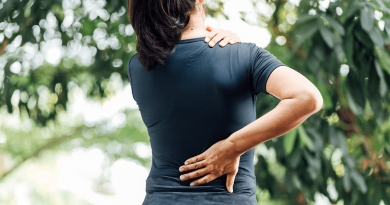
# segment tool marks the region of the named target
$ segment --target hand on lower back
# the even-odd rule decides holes
[[[238,171],[240,155],[232,153],[227,144],[225,140],[221,140],[216,143],[204,152],[201,154],[186,160],[185,165],[181,166],[179,169],[181,172],[189,170],[195,170],[191,172],[180,176],[180,180],[185,181],[198,177],[205,176],[192,182],[190,185],[194,186],[207,183],[223,175],[227,174],[227,178],[226,185],[228,191],[233,193],[233,186],[235,177]]]

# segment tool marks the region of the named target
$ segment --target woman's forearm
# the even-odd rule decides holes
[[[233,153],[240,155],[261,143],[282,135],[290,131],[298,126],[313,114],[317,112],[321,109],[322,103],[317,100],[313,97],[304,96],[300,98],[294,98],[281,100],[277,106],[272,110],[256,120],[229,136],[226,141],[226,145]]]

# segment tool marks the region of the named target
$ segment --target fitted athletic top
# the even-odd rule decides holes
[[[174,47],[174,54],[170,55],[164,60],[164,64],[159,64],[155,70],[148,72],[138,60],[138,52],[129,61],[127,70],[133,96],[139,107],[140,113],[149,133],[152,152],[152,165],[149,176],[163,175],[176,177],[192,171],[180,172],[179,167],[183,165],[186,160],[202,153],[215,143],[228,137],[233,133],[247,125],[256,119],[256,96],[261,92],[267,94],[266,83],[269,76],[275,68],[285,65],[270,53],[253,43],[242,43],[228,44],[224,47],[216,46],[211,48],[204,41],[204,37],[182,40]],[[253,163],[254,148],[241,155],[240,160],[237,176],[242,174],[255,178]]]

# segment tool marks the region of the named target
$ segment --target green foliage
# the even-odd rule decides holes
[[[282,151],[278,151],[280,140],[265,142],[268,148],[275,148],[279,162],[286,167],[286,174],[283,182],[290,197],[304,195],[305,199],[312,201],[315,192],[321,193],[329,198],[332,203],[343,200],[345,204],[378,204],[382,201],[389,205],[390,194],[389,171],[389,161],[390,155],[383,153],[390,141],[379,142],[375,140],[382,135],[389,136],[389,129],[384,125],[389,123],[389,91],[390,81],[389,70],[390,33],[388,28],[390,16],[388,2],[382,1],[371,2],[365,1],[331,1],[328,8],[320,8],[319,1],[308,1],[302,0],[297,10],[298,18],[294,27],[285,33],[281,31],[278,35],[283,35],[296,42],[284,45],[291,48],[290,60],[287,64],[301,72],[315,84],[323,95],[324,103],[322,111],[312,116],[298,127],[299,143],[295,143],[297,133],[294,129],[282,137],[283,141]],[[337,198],[331,198],[328,192],[329,180],[333,182],[338,194]],[[272,43],[269,50],[273,51],[283,47]],[[298,61],[305,61],[305,67],[294,67]],[[264,168],[256,165],[257,173],[263,172]],[[279,198],[283,195],[270,192],[274,198]],[[358,137],[360,141],[350,142],[351,138]],[[295,199],[291,204],[304,204]],[[304,141],[313,143],[313,150],[310,145]],[[266,113],[270,109],[265,109],[262,113]],[[283,22],[283,16],[278,22]]]
[[[13,1],[6,1],[1,9],[0,20],[5,26],[18,25],[18,29],[10,33],[4,29],[5,38],[2,44],[2,48],[14,41],[17,37],[22,36],[20,46],[28,44],[38,47],[38,51],[42,51],[43,43],[49,44],[53,40],[59,39],[61,45],[66,46],[67,55],[63,55],[58,64],[44,62],[35,66],[39,69],[33,67],[29,61],[22,57],[23,49],[12,52],[7,52],[2,55],[2,60],[7,63],[2,68],[7,76],[1,83],[5,91],[0,97],[0,106],[7,105],[8,112],[12,113],[14,109],[11,103],[12,94],[17,90],[28,93],[28,100],[34,100],[36,106],[28,107],[26,102],[22,101],[17,105],[19,109],[27,108],[29,116],[41,125],[45,125],[47,120],[54,119],[57,114],[55,107],[59,105],[66,109],[66,105],[68,93],[67,84],[72,81],[77,84],[88,83],[89,97],[106,98],[115,93],[108,92],[101,84],[110,77],[111,73],[118,72],[123,79],[127,79],[127,62],[135,51],[133,51],[135,41],[126,11],[127,1],[100,2],[80,4],[72,1],[50,1],[30,1],[22,0],[17,4]],[[38,85],[43,85],[51,90],[52,94],[57,96],[58,102],[48,105],[46,109],[38,107]],[[10,67],[14,62],[29,62],[23,75],[11,72]],[[78,81],[80,76],[90,76],[87,80]],[[71,56],[72,52],[84,55],[78,56]],[[62,7],[67,4],[67,8]],[[85,57],[90,59],[81,59]]]
[[[315,193],[321,193],[334,204],[378,205],[381,201],[390,205],[390,104],[390,5],[389,1],[343,0],[331,1],[326,9],[320,0],[301,0],[298,7],[289,1],[266,1],[275,11],[270,19],[258,14],[259,19],[266,23],[273,36],[272,41],[267,49],[287,65],[305,75],[320,91],[325,102],[321,111],[310,117],[300,126],[280,137],[263,143],[269,152],[276,152],[273,160],[258,154],[255,169],[258,188],[266,191],[270,200],[277,200],[284,204],[308,204],[313,201]],[[33,122],[33,129],[27,132],[1,127],[1,132],[10,137],[0,148],[7,151],[19,163],[37,156],[45,149],[68,149],[79,146],[99,147],[107,153],[112,160],[127,157],[136,159],[146,166],[150,165],[150,159],[142,159],[133,152],[131,145],[137,142],[148,142],[147,132],[140,125],[142,121],[136,111],[127,112],[128,125],[105,134],[102,129],[104,123],[90,127],[77,122],[75,126],[61,126],[59,115],[66,110],[74,87],[82,87],[88,98],[100,101],[115,95],[116,90],[110,78],[118,76],[127,84],[127,62],[135,51],[135,40],[126,10],[127,2],[122,0],[94,2],[93,9],[88,9],[88,1],[45,1],[25,0],[16,2],[8,0],[0,5],[0,35],[4,36],[0,46],[0,77],[0,107],[10,113],[19,113]],[[68,52],[56,63],[45,61],[37,63],[43,56],[44,44],[56,40]],[[257,102],[257,117],[262,116],[277,105],[278,101],[271,96],[259,95]],[[209,14],[214,17],[222,13],[223,2],[217,0],[209,8]],[[274,39],[281,35],[288,41],[280,46]],[[34,56],[21,46],[37,48]],[[123,146],[120,152],[112,153],[112,146]],[[22,70],[18,73],[11,67],[21,63]],[[12,96],[19,91],[20,97],[16,104]],[[331,195],[331,188],[337,192],[337,196]],[[19,41],[20,46],[8,46]],[[298,16],[293,22],[290,16]],[[73,131],[78,134],[67,135]]]

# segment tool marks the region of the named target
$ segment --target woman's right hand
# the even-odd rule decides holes
[[[191,158],[185,161],[185,165],[181,166],[179,169],[181,172],[189,170],[195,170],[191,172],[180,176],[180,180],[185,181],[202,176],[205,176],[192,182],[190,185],[193,186],[207,183],[223,175],[227,174],[226,186],[228,191],[231,193],[233,192],[233,188],[235,177],[238,171],[239,163],[240,158],[241,154],[238,154],[231,151],[232,144],[225,139],[220,141],[211,146],[211,147],[201,154]]]

